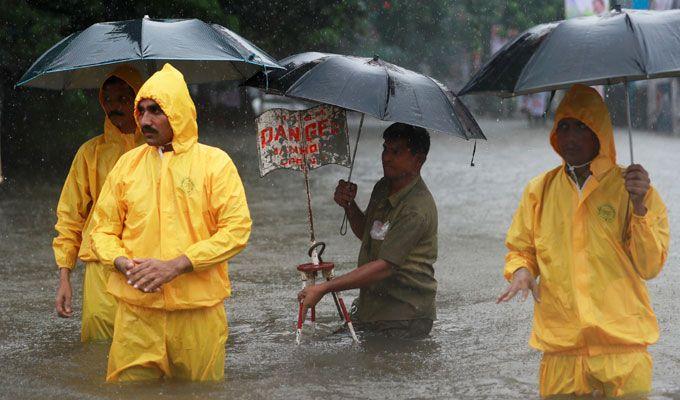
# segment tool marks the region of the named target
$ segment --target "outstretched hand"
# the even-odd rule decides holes
[[[506,302],[512,299],[517,293],[521,291],[523,300],[528,298],[530,292],[536,302],[540,303],[540,298],[538,290],[538,284],[527,268],[522,267],[513,273],[513,279],[509,286],[499,297],[496,303]]]

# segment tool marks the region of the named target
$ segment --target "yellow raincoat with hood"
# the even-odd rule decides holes
[[[83,307],[81,341],[110,340],[112,336],[116,304],[115,298],[106,292],[106,285],[110,270],[101,266],[91,246],[92,212],[106,178],[118,159],[126,152],[145,142],[138,129],[132,135],[121,132],[106,115],[104,126],[104,133],[89,140],[80,147],[74,159],[63,187],[57,208],[57,222],[55,227],[59,235],[53,240],[53,249],[57,267],[73,269],[79,257],[86,264],[83,293]],[[142,84],[142,78],[136,70],[128,66],[120,66],[106,78],[115,76],[123,80],[137,93]],[[103,109],[103,91],[100,87],[99,100]]]
[[[598,390],[612,396],[649,391],[651,383],[651,359],[646,351],[647,346],[656,342],[659,335],[658,324],[650,303],[645,281],[658,275],[667,257],[669,238],[669,227],[665,206],[656,190],[651,187],[643,201],[648,211],[644,216],[635,215],[624,184],[623,167],[617,167],[612,125],[608,111],[600,96],[594,89],[581,85],[574,85],[557,109],[550,138],[551,145],[557,152],[556,131],[558,122],[565,118],[574,118],[586,124],[599,138],[600,151],[589,167],[592,173],[580,191],[568,174],[564,164],[531,180],[524,192],[507,235],[506,244],[509,250],[504,271],[506,279],[510,280],[517,269],[525,266],[538,281],[541,303],[536,303],[530,345],[544,353],[540,374],[542,396],[566,393],[584,394]]]
[[[152,99],[162,108],[173,130],[172,151],[163,153],[157,148],[145,144],[125,154],[110,173],[95,211],[94,248],[103,264],[112,268],[116,257],[172,259],[184,254],[191,260],[193,271],[179,276],[162,286],[158,293],[145,293],[131,286],[122,274],[113,272],[108,283],[108,289],[119,301],[113,341],[110,353],[107,377],[108,381],[147,379],[161,376],[195,380],[217,380],[223,377],[227,324],[223,302],[231,293],[226,261],[244,249],[250,234],[251,222],[243,186],[235,166],[227,154],[219,149],[198,143],[198,132],[195,108],[182,74],[167,63],[162,70],[154,74],[141,88],[135,102],[135,115],[138,123],[137,103],[142,99]]]

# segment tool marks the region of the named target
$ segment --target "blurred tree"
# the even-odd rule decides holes
[[[520,31],[535,24],[563,18],[563,0],[431,0],[424,2],[401,0],[258,0],[238,1],[216,0],[147,0],[143,2],[126,0],[5,0],[0,3],[0,140],[3,163],[17,169],[42,165],[51,168],[60,168],[85,138],[101,131],[101,112],[93,91],[73,91],[61,92],[30,89],[14,89],[14,84],[38,56],[62,38],[97,22],[138,18],[147,15],[153,18],[196,18],[221,24],[237,32],[278,58],[304,51],[338,52],[367,56],[377,54],[386,60],[439,78],[455,89],[471,71],[471,60],[474,54],[488,56],[491,25],[500,24],[506,33],[513,28]]]
[[[375,30],[373,40],[369,43],[376,47],[376,51],[382,58],[405,67],[438,76],[445,76],[449,65],[457,55],[462,47],[459,39],[456,35],[455,13],[453,12],[454,0],[433,0],[426,2],[416,2],[393,0],[372,1],[370,8],[372,24]]]
[[[71,91],[61,92],[32,89],[14,89],[14,85],[37,57],[62,38],[97,22],[138,18],[148,15],[154,18],[196,18],[221,24],[246,37],[278,58],[300,51],[311,50],[349,52],[364,35],[362,29],[366,22],[363,1],[334,1],[312,0],[307,1],[257,0],[236,2],[223,0],[184,0],[180,1],[150,0],[143,2],[124,0],[26,0],[4,0],[0,5],[0,140],[3,163],[16,169],[43,167],[64,169],[65,154],[72,154],[85,139],[101,131],[101,112],[93,91]]]
[[[498,25],[503,36],[520,32],[534,25],[563,18],[564,0],[431,0],[427,2],[413,2],[405,0],[370,0],[368,6],[370,23],[374,30],[367,40],[362,42],[363,52],[374,51],[385,59],[414,70],[428,74],[444,82],[453,90],[459,89],[484,60],[490,56],[490,40],[492,25]],[[496,110],[496,99],[476,99],[469,101],[485,109]]]
[[[111,0],[105,1],[83,0],[48,1],[44,0],[26,1],[9,0],[3,1],[0,10],[0,139],[3,165],[8,166],[12,174],[24,169],[45,168],[52,171],[62,171],[70,161],[70,157],[84,140],[101,132],[102,113],[93,91],[76,90],[63,92],[24,88],[14,89],[14,85],[37,57],[66,35],[84,29],[95,22],[136,18],[146,14],[165,17],[181,17],[188,15],[209,19],[223,18],[224,14],[217,1],[198,0],[169,3],[162,1],[148,1],[141,5],[131,1]]]
[[[297,53],[308,51],[337,52],[347,53],[356,48],[357,43],[362,41],[368,29],[367,10],[364,0],[312,0],[300,1],[278,0],[252,0],[248,1],[223,1],[224,12],[230,16],[225,25],[260,45],[278,59]]]
[[[492,25],[497,24],[503,28],[505,35],[510,30],[515,29],[521,32],[537,24],[559,20],[564,18],[564,0],[490,0],[481,2],[474,0],[461,0],[456,2],[458,6],[456,10],[457,19],[460,23],[457,33],[466,38],[467,48],[473,51],[480,51],[487,56],[490,56],[489,51],[490,47],[489,42]]]
[[[563,18],[564,0],[433,0],[423,3],[419,3],[403,0],[372,0],[370,4],[371,20],[376,32],[378,45],[396,61],[415,67],[422,63],[429,63],[433,72],[446,71],[443,67],[447,58],[455,58],[460,51],[480,51],[484,54],[488,54],[491,27],[495,24],[502,25],[505,34],[511,29],[524,30],[534,25]]]

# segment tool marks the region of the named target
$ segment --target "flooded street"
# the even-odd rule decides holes
[[[356,346],[347,335],[331,334],[339,325],[331,297],[324,298],[316,311],[320,322],[315,333],[306,325],[301,346],[295,346],[296,295],[301,285],[295,266],[307,261],[308,236],[303,178],[300,173],[276,170],[263,179],[258,176],[254,128],[241,132],[203,132],[202,142],[220,147],[232,155],[244,181],[254,226],[248,248],[229,263],[234,296],[226,301],[230,332],[224,382],[210,384],[171,382],[139,384],[104,384],[108,345],[82,345],[79,341],[82,292],[82,264],[73,276],[75,317],[67,320],[58,318],[53,306],[58,274],[51,249],[55,209],[65,170],[56,175],[12,178],[0,186],[0,388],[0,399],[66,399],[165,398],[340,399],[357,398],[518,399],[537,398],[539,353],[527,347],[533,311],[530,301],[498,305],[494,302],[506,284],[502,277],[505,251],[503,240],[524,185],[532,177],[560,162],[548,144],[548,127],[527,130],[525,121],[484,121],[480,124],[490,141],[478,143],[474,168],[469,166],[473,143],[435,133],[423,176],[437,203],[439,214],[439,257],[435,267],[439,288],[437,296],[438,318],[429,339],[418,341],[387,341],[366,337]],[[639,131],[635,137],[636,160],[643,164],[668,207],[672,233],[671,250],[663,273],[648,285],[661,330],[661,339],[650,350],[655,362],[653,399],[680,399],[680,251],[680,183],[680,139]],[[316,237],[328,245],[323,259],[336,263],[336,274],[354,269],[360,243],[355,237],[338,235],[343,212],[331,199],[338,179],[347,179],[347,168],[328,166],[311,172]],[[358,204],[365,208],[374,182],[382,176],[380,157],[383,125],[371,120],[360,142],[354,176],[359,187]],[[619,128],[616,137],[620,163],[628,163],[627,138]],[[359,291],[344,292],[345,301],[349,304]],[[349,123],[354,136],[357,124],[353,119]]]

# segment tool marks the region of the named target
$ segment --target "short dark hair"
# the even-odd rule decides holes
[[[114,75],[113,75],[109,77],[103,82],[102,87],[103,88],[107,86],[117,84],[121,84],[121,83],[129,86],[129,85],[126,81],[119,77]]]
[[[429,134],[426,129],[403,123],[394,123],[385,130],[383,134],[383,140],[394,139],[404,139],[406,142],[409,149],[413,155],[420,154],[427,156],[430,146],[430,139]]]

